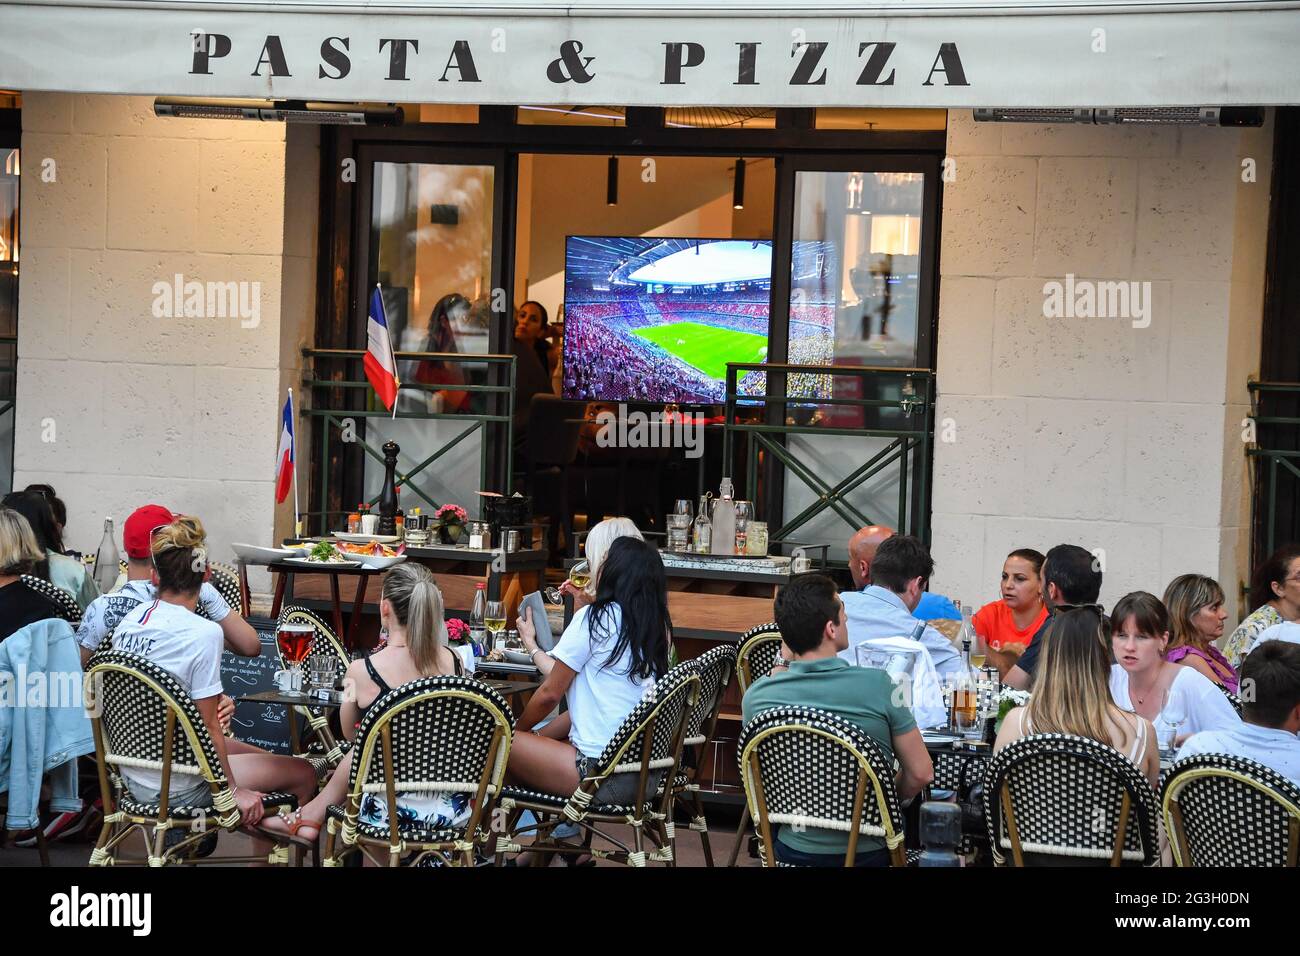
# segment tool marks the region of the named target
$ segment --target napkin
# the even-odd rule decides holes
[[[926,728],[944,725],[947,720],[947,714],[943,701],[943,694],[937,671],[927,648],[919,641],[903,637],[869,639],[858,643],[854,648],[869,647],[892,653],[904,653],[910,655],[911,663],[906,674],[893,675],[896,686],[904,691],[904,703],[910,701],[910,708],[919,728]]]

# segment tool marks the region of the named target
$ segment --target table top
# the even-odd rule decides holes
[[[241,696],[235,699],[240,702],[273,703],[289,706],[308,706],[335,709],[340,708],[342,703],[317,699],[304,695],[289,695],[275,689]],[[507,696],[532,690],[540,686],[540,682],[535,680],[509,680],[489,678],[479,680],[499,693]]]
[[[348,575],[359,575],[366,576],[384,573],[388,569],[369,567],[356,563],[336,564],[278,561],[265,565],[270,571],[279,573],[300,574],[318,574],[322,573]]]

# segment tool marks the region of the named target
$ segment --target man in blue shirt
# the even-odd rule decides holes
[[[866,587],[870,581],[870,567],[880,543],[895,535],[896,531],[886,526],[873,525],[863,527],[850,538],[848,545],[849,569],[856,587],[860,590]],[[917,619],[927,621],[942,619],[961,620],[961,612],[951,598],[925,590],[912,613]]]
[[[848,620],[848,648],[840,652],[840,657],[851,663],[856,663],[855,646],[864,641],[878,638],[903,637],[919,641],[928,651],[941,680],[961,668],[959,651],[947,637],[912,615],[934,569],[934,562],[925,546],[912,535],[892,535],[879,542],[869,564],[870,584],[859,591],[842,595]],[[858,575],[855,562],[851,562],[856,584]]]
[[[1260,643],[1244,660],[1241,671],[1242,705],[1242,722],[1229,729],[1209,730],[1192,735],[1179,750],[1176,759],[1207,753],[1222,753],[1249,759],[1270,767],[1300,788],[1300,679],[1300,645],[1277,641]]]

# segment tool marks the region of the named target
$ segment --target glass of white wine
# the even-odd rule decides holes
[[[569,583],[579,590],[585,589],[591,580],[589,561],[583,559],[573,565],[569,572],[568,579]],[[563,596],[561,591],[554,587],[547,587],[543,593],[550,604],[563,604]]]
[[[987,656],[987,643],[984,637],[977,632],[972,630],[972,636],[970,654],[971,665],[978,670],[982,670],[984,668]]]
[[[501,601],[487,601],[484,616],[484,625],[491,635],[492,648],[497,649],[504,646],[504,635],[506,622],[505,611],[505,604]]]

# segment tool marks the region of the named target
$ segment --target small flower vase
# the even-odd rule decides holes
[[[445,522],[441,527],[439,532],[441,541],[446,544],[453,545],[457,544],[464,530],[464,525],[456,522]]]

